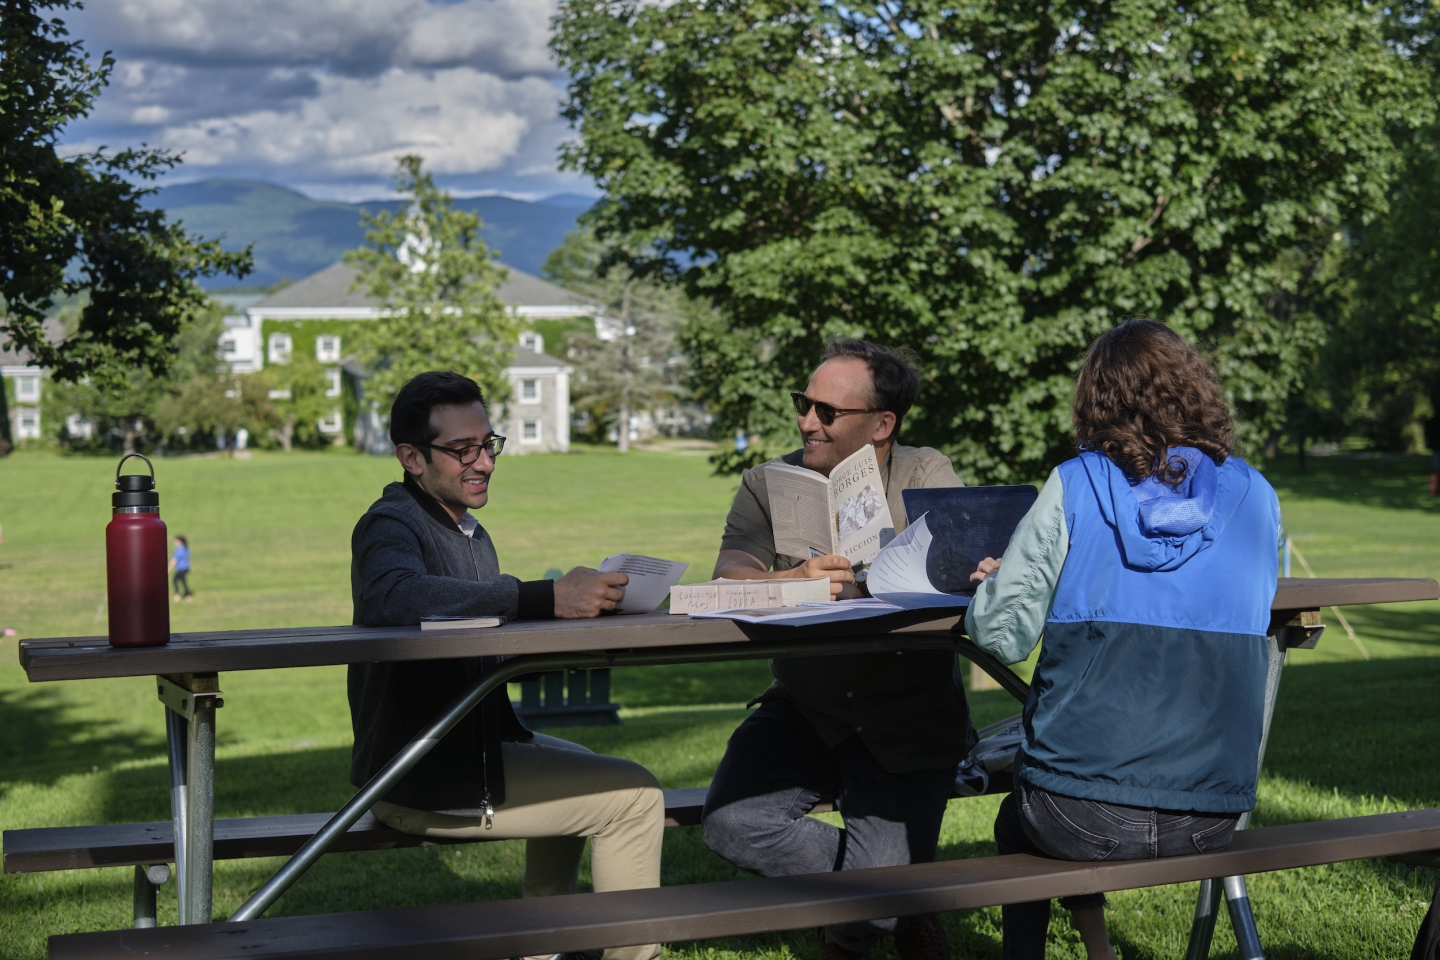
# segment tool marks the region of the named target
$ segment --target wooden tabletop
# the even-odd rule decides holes
[[[819,640],[890,632],[929,624],[932,629],[956,618],[953,610],[931,610],[819,627],[751,627],[724,620],[697,619],[661,613],[593,619],[517,622],[490,629],[422,632],[415,627],[373,628],[346,626],[174,634],[168,645],[143,648],[114,648],[104,636],[25,640],[19,644],[20,662],[31,681],[43,681],[241,670],[500,655],[565,653],[718,644],[744,644],[752,641],[813,634]],[[1440,599],[1440,585],[1433,579],[1281,579],[1272,609],[1279,612],[1345,605]]]

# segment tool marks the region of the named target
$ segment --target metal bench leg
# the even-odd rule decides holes
[[[1216,881],[1202,881],[1186,955],[1186,960],[1203,960],[1207,957],[1213,936],[1215,920],[1218,912],[1218,902],[1222,887],[1243,960],[1262,960],[1263,956],[1243,875]],[[1279,634],[1267,637],[1268,662],[1261,742],[1256,772],[1262,768],[1281,675],[1286,659],[1286,649],[1283,641],[1284,627]],[[1247,811],[1238,818],[1237,829],[1246,829],[1252,815]]]
[[[157,888],[167,882],[171,874],[169,866],[165,864],[155,865],[136,865],[134,869],[134,918],[133,927],[138,928],[154,928],[157,924]]]
[[[1184,960],[1207,960],[1211,946],[1222,889],[1222,881],[1204,879],[1201,883],[1191,932]]]
[[[186,841],[187,905],[187,923],[208,923],[212,921],[215,719],[215,698],[198,696],[195,711],[189,725],[189,775],[187,785],[188,834]]]
[[[212,920],[215,712],[224,702],[219,696],[218,676],[214,673],[157,677],[159,696],[167,708],[167,718],[179,923],[183,924],[208,923]]]
[[[1225,896],[1241,960],[1264,960],[1257,928],[1252,913],[1244,876],[1232,876],[1224,879],[1223,883]]]

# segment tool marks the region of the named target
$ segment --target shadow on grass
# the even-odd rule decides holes
[[[1349,505],[1360,505],[1434,513],[1440,511],[1440,498],[1429,497],[1427,486],[1431,470],[1429,457],[1424,456],[1373,458],[1310,457],[1305,473],[1300,472],[1293,457],[1262,461],[1258,464],[1283,500],[1288,496],[1332,500]]]
[[[102,722],[76,718],[62,691],[54,686],[0,691],[0,729],[5,733],[0,739],[0,770],[5,771],[6,782],[0,782],[0,791],[4,791],[8,783],[23,782],[50,786],[63,776],[90,772],[94,766],[109,766],[164,752],[165,746],[162,733],[110,729]]]

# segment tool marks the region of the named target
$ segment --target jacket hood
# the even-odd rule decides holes
[[[1243,460],[1232,456],[1219,466],[1194,447],[1172,447],[1169,452],[1171,459],[1183,459],[1187,465],[1186,478],[1176,490],[1153,476],[1138,483],[1131,481],[1120,467],[1102,453],[1087,451],[1080,456],[1106,522],[1116,530],[1126,566],[1149,571],[1173,571],[1221,537],[1248,491],[1251,481],[1250,470]]]

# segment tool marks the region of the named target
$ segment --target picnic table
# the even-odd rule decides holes
[[[421,632],[418,627],[368,628],[350,626],[176,634],[165,647],[113,648],[104,637],[26,640],[19,645],[20,662],[32,682],[155,675],[158,697],[164,704],[169,752],[177,886],[182,924],[210,923],[214,817],[214,757],[216,709],[223,706],[221,674],[228,671],[499,655],[507,659],[448,707],[281,868],[231,919],[242,920],[259,916],[483,697],[519,675],[545,671],[810,656],[945,649],[968,658],[1023,702],[1029,687],[1008,668],[969,641],[954,609],[906,610],[872,619],[805,627],[751,625],[657,613],[586,620],[517,622],[490,629]],[[1321,630],[1319,611],[1322,607],[1440,599],[1440,585],[1429,579],[1281,579],[1273,603],[1261,763],[1287,647],[1313,646]],[[1187,958],[1205,956],[1222,892],[1227,898],[1244,956],[1260,956],[1241,876],[1203,883]]]

